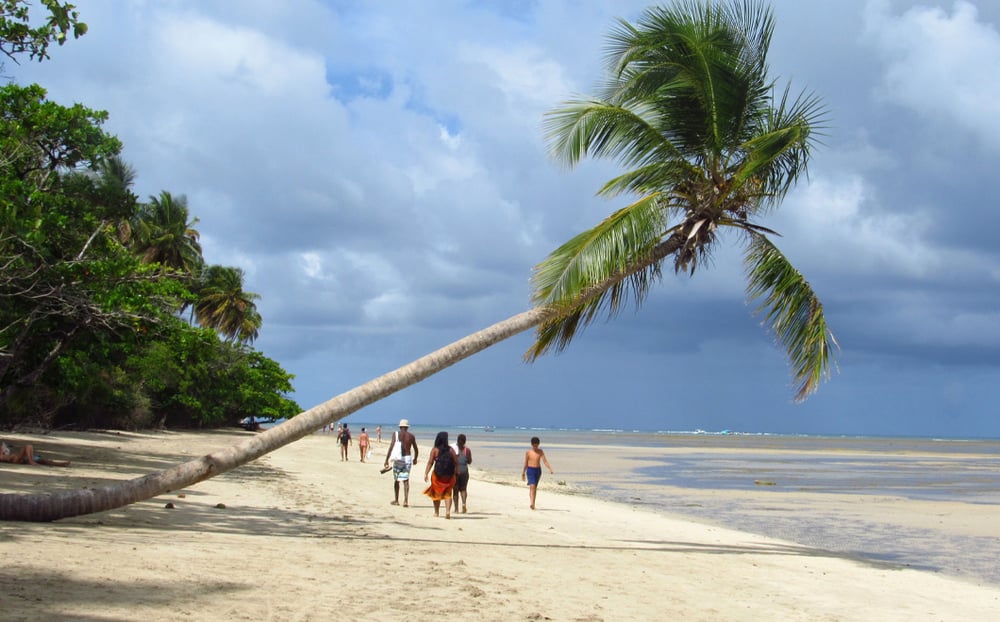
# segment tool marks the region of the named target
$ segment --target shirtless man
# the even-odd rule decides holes
[[[408,507],[409,483],[409,478],[413,463],[417,461],[419,449],[414,435],[408,431],[409,425],[407,418],[399,421],[399,431],[394,435],[387,452],[384,467],[389,468],[390,458],[397,443],[400,448],[400,465],[395,464],[395,460],[392,468],[394,479],[394,500],[391,505],[399,505],[400,482],[403,481],[404,495],[403,507]]]
[[[70,466],[70,461],[58,461],[46,459],[36,455],[32,445],[28,444],[22,447],[20,451],[15,452],[10,446],[5,443],[0,443],[0,462],[19,464],[40,465],[64,467]]]
[[[555,474],[543,451],[539,446],[541,440],[537,437],[531,437],[531,448],[526,451],[524,465],[522,472],[522,480],[526,480],[529,487],[530,509],[535,510],[536,489],[542,475],[541,466],[543,462],[550,472],[550,474]]]
[[[363,464],[366,460],[366,454],[368,453],[369,443],[369,437],[366,431],[366,427],[362,427],[359,437],[360,460]]]

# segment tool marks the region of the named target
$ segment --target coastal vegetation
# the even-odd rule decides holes
[[[586,325],[601,315],[613,316],[630,301],[640,305],[666,266],[692,276],[731,230],[744,253],[749,296],[761,302],[757,310],[789,356],[798,400],[806,398],[830,372],[835,343],[814,290],[771,241],[775,233],[759,222],[803,175],[824,116],[820,101],[807,93],[793,97],[788,87],[778,88],[768,76],[767,53],[774,25],[770,7],[756,0],[709,1],[682,0],[666,7],[649,8],[634,24],[621,20],[611,34],[606,85],[597,96],[573,99],[546,116],[547,137],[554,157],[572,167],[586,157],[608,158],[628,169],[598,191],[606,197],[631,196],[627,205],[558,248],[533,270],[533,308],[464,338],[308,410],[237,445],[142,478],[101,488],[44,495],[0,495],[0,519],[48,520],[109,509],[176,490],[234,468],[314,432],[318,428],[403,389],[513,335],[536,328],[536,339],[526,356],[530,361],[554,349],[565,348]],[[179,290],[163,298],[197,306],[191,284],[180,277],[165,282],[192,291],[188,298]],[[179,233],[181,218],[171,220]]]
[[[292,376],[250,346],[263,324],[255,303],[258,295],[243,289],[243,272],[237,268],[206,264],[185,198],[165,191],[143,202],[131,191],[136,174],[121,157],[122,143],[101,128],[109,115],[78,104],[67,107],[48,100],[43,87],[8,84],[0,88],[0,428],[109,427],[129,429],[165,426],[190,427],[233,425],[249,414],[265,419],[294,416],[300,409],[289,397]],[[28,28],[25,3],[9,1],[0,4],[1,50],[14,61],[20,53],[41,61],[51,40],[64,41],[66,32],[85,33],[71,5],[45,1],[52,17],[47,27]]]

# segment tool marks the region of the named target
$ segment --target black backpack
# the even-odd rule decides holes
[[[438,454],[435,460],[434,471],[435,475],[440,478],[449,478],[453,476],[455,471],[455,464],[454,457],[450,448],[443,451],[439,449]]]

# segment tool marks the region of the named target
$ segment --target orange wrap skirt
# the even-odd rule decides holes
[[[452,491],[455,481],[454,476],[446,479],[440,478],[432,471],[431,476],[431,481],[430,486],[423,492],[434,501],[451,500]]]

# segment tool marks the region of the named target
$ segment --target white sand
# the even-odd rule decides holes
[[[313,435],[235,471],[180,491],[118,510],[45,524],[0,523],[0,616],[4,620],[432,620],[450,617],[472,620],[1000,620],[1000,587],[860,560],[788,542],[743,533],[601,501],[585,495],[560,494],[560,469],[570,467],[572,449],[549,450],[558,475],[544,478],[535,512],[528,509],[526,489],[518,482],[487,482],[474,470],[467,514],[434,519],[430,500],[423,496],[422,463],[411,487],[410,508],[391,506],[392,474],[379,475],[382,459],[361,465],[353,448],[350,462],[340,462],[332,436]],[[245,433],[164,433],[13,436],[14,442],[32,441],[45,457],[74,460],[69,469],[0,464],[0,492],[32,492],[93,485],[135,476],[229,445]],[[431,439],[420,439],[427,453]]]

